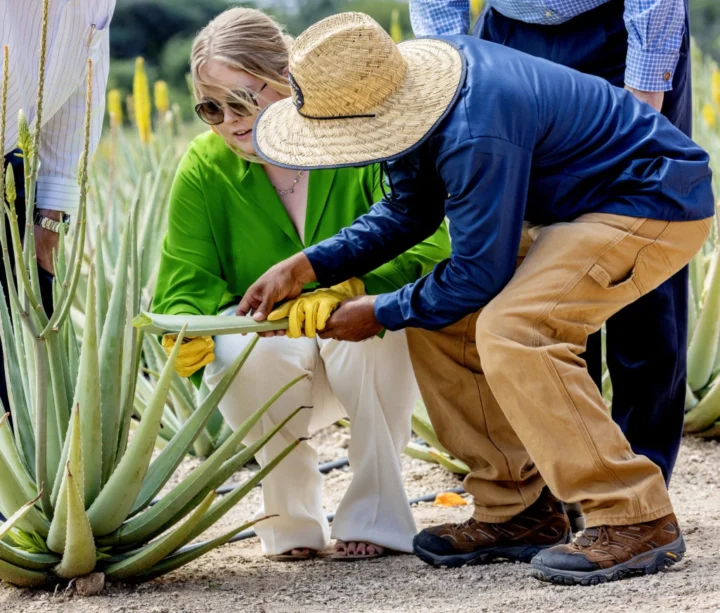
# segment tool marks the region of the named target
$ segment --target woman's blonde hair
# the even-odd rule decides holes
[[[205,79],[202,74],[203,67],[211,60],[216,60],[232,68],[244,71],[264,81],[269,87],[286,96],[291,94],[287,72],[288,66],[289,50],[292,40],[281,25],[268,15],[256,9],[238,7],[226,10],[215,18],[199,32],[193,43],[190,62],[191,72],[195,97],[199,102],[203,97],[203,88],[209,86],[218,88],[219,84],[213,83]],[[257,108],[250,105],[247,99],[233,96],[233,91],[223,87],[228,99],[233,98],[247,107],[250,112],[257,112]],[[260,161],[252,156],[235,151],[250,161]]]

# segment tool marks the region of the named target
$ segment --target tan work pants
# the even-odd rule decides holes
[[[439,331],[406,330],[413,366],[432,422],[441,443],[471,468],[464,487],[475,497],[475,519],[502,523],[534,503],[546,483],[562,501],[582,503],[587,526],[632,524],[659,518],[673,511],[660,469],[646,457],[635,455],[620,429],[613,421],[580,355],[585,349],[587,337],[623,307],[658,286],[690,261],[708,237],[711,219],[692,222],[670,222],[596,213],[568,222],[524,230],[516,272],[505,288],[481,311]]]

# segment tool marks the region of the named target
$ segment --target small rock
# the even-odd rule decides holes
[[[105,577],[104,573],[98,572],[86,576],[77,578],[75,582],[77,593],[81,596],[92,596],[99,595],[103,590],[105,583]]]

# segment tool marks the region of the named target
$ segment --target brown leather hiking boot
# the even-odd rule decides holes
[[[532,560],[532,575],[541,580],[566,585],[592,585],[625,578],[637,574],[653,574],[681,560],[685,551],[685,544],[674,513],[653,521],[623,526],[604,526],[587,529],[577,535],[572,543],[554,547],[541,552]]]
[[[506,559],[512,561],[529,562],[538,551],[569,541],[570,537],[569,521],[561,502],[545,488],[537,501],[527,509],[510,520],[500,523],[489,523],[471,519],[461,524],[444,524],[425,529],[415,536],[413,543],[414,553],[424,561],[435,566],[460,567],[466,564],[486,563],[496,559]]]

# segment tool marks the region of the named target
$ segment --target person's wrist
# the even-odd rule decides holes
[[[298,281],[302,285],[316,281],[317,281],[317,277],[308,257],[303,251],[291,257],[290,261],[292,274]]]
[[[42,216],[47,217],[56,221],[63,221],[66,215],[63,211],[55,210],[54,209],[38,208],[37,212],[41,214]]]

